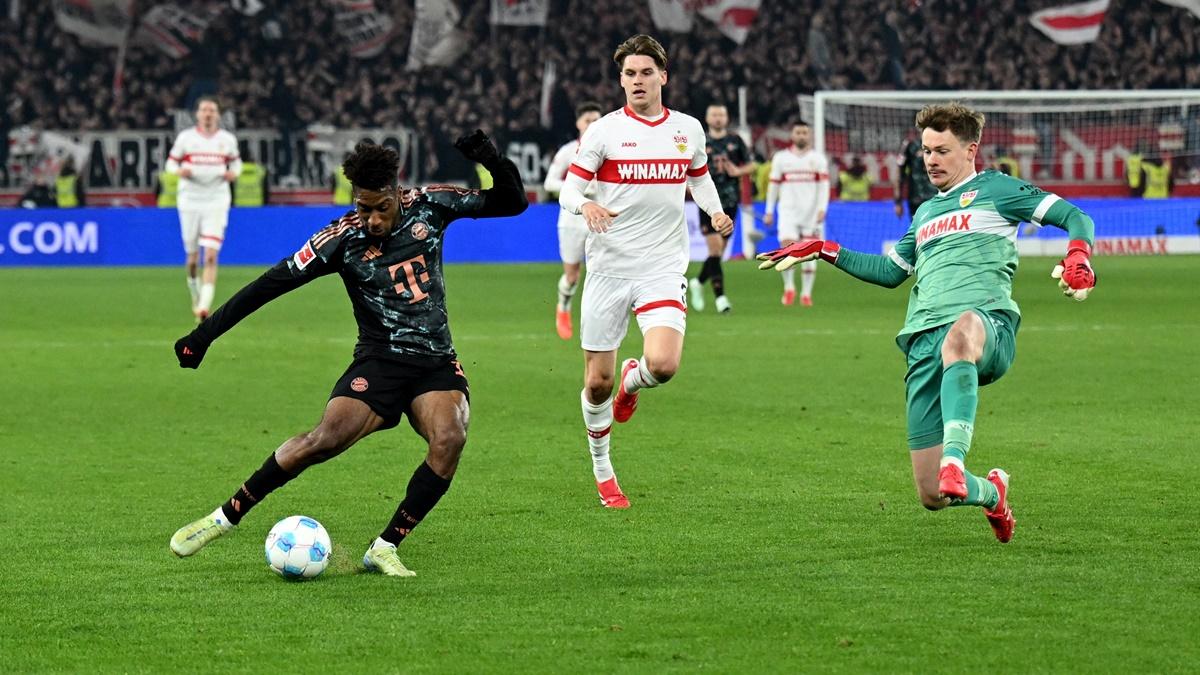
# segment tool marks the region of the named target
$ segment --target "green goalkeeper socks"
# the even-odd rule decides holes
[[[978,399],[978,370],[974,363],[967,361],[958,361],[944,368],[941,387],[941,408],[944,425],[943,438],[943,463],[950,459],[962,466],[967,488],[967,497],[962,500],[952,500],[951,506],[982,506],[989,509],[996,507],[999,497],[996,487],[989,481],[965,471],[965,458],[971,444]]]
[[[978,399],[978,372],[975,364],[968,361],[958,361],[944,368],[940,393],[942,417],[944,425],[943,442],[943,459],[953,459],[963,465],[971,443]]]

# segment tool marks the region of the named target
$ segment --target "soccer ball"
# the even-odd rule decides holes
[[[320,523],[309,517],[296,515],[280,520],[268,533],[265,544],[266,560],[271,569],[285,578],[301,580],[315,577],[322,573],[328,565],[331,548],[331,543],[328,533]]]

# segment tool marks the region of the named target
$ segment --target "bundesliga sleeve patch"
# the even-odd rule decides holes
[[[305,269],[308,264],[316,257],[312,247],[311,242],[306,242],[303,248],[296,252],[293,257],[293,261],[296,267],[301,270]]]

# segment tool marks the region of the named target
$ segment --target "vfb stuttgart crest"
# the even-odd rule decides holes
[[[673,138],[676,148],[682,153],[686,152],[688,145],[688,138],[686,135],[678,134]]]
[[[960,207],[964,208],[970,205],[973,201],[977,194],[978,190],[972,190],[961,193],[959,201]]]
[[[426,239],[429,233],[429,229],[426,223],[422,222],[415,222],[412,226],[410,231],[414,239],[420,241]]]

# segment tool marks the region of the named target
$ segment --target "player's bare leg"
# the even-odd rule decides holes
[[[780,302],[787,307],[795,303],[796,293],[794,276],[795,274],[794,268],[790,268],[780,272],[783,282],[783,294]],[[781,249],[796,243],[799,243],[795,239],[785,239],[780,241]]]
[[[201,285],[199,275],[199,251],[193,251],[187,253],[185,268],[187,283],[191,300],[191,308],[194,316],[198,305]]]
[[[939,444],[932,447],[916,450],[910,452],[914,481],[918,497],[924,508],[935,511],[950,506],[950,499],[940,494],[938,477],[943,447]]]
[[[581,263],[569,263],[563,262],[563,274],[558,281],[558,302],[556,308],[556,330],[560,338],[567,340],[573,336],[571,313],[572,299],[577,290],[581,267]]]
[[[647,330],[644,336],[644,356],[640,359],[629,359],[623,365],[621,372],[621,379],[614,402],[614,417],[619,422],[626,422],[636,410],[639,390],[656,387],[670,380],[677,371],[681,360],[684,336],[679,330],[664,326],[656,326]]]
[[[383,420],[361,401],[344,397],[338,397],[329,401],[319,424],[312,431],[294,436],[286,441],[268,457],[264,464],[241,485],[232,497],[210,514],[179,529],[171,539],[171,550],[182,558],[194,554],[207,544],[235,527],[246,513],[269,494],[294,478],[307,467],[333,458],[362,438],[379,428]]]
[[[602,505],[608,508],[628,508],[630,504],[620,487],[613,469],[610,456],[610,434],[614,417],[612,392],[615,384],[616,350],[598,352],[585,350],[585,384],[580,398],[593,466],[593,471]]]
[[[202,320],[210,314],[214,295],[217,276],[219,250],[213,248],[202,247],[204,263],[198,297],[196,302],[195,313],[197,318]]]
[[[428,442],[428,449],[425,459],[414,472],[407,486],[406,493],[387,527],[372,543],[364,555],[363,564],[366,569],[383,573],[389,576],[416,576],[401,563],[396,552],[397,547],[428,514],[447,491],[455,473],[466,441],[469,422],[469,405],[464,394],[458,391],[435,391],[422,394],[413,400],[409,416],[411,427]]]

